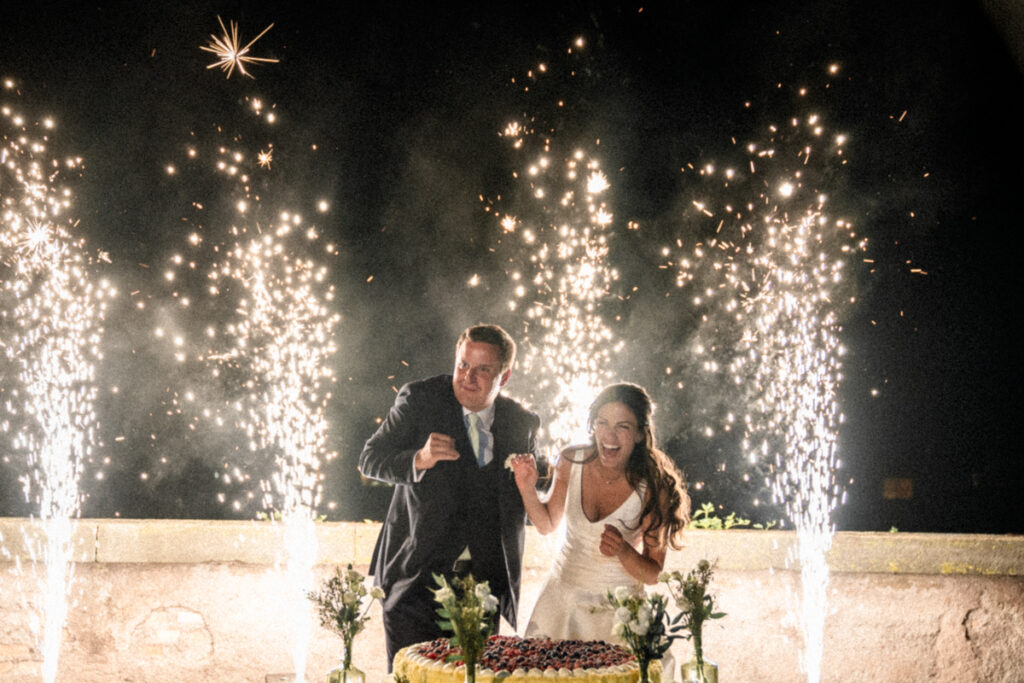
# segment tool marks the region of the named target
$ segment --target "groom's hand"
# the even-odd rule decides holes
[[[455,439],[447,435],[439,433],[431,433],[423,447],[416,452],[413,466],[418,470],[432,469],[439,461],[453,461],[459,459],[459,454],[455,447]]]

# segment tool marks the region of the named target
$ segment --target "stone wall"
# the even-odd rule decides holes
[[[281,526],[263,522],[81,520],[77,526],[75,579],[56,680],[71,682],[267,682],[268,676],[293,672],[289,600],[280,577]],[[1024,682],[1024,537],[921,534],[838,533],[830,557],[829,611],[824,632],[823,682],[888,681]],[[807,680],[800,670],[801,635],[795,608],[800,574],[787,568],[786,558],[796,538],[789,531],[690,531],[686,550],[670,553],[666,568],[690,569],[700,558],[719,559],[714,588],[727,618],[709,624],[704,638],[707,657],[720,665],[722,682],[770,681],[781,683]],[[37,531],[24,519],[0,519],[0,683],[40,681],[41,657],[31,631],[37,599],[35,570],[28,558],[27,543]],[[326,523],[318,525],[318,580],[350,560],[365,574],[378,524]],[[554,541],[528,531],[522,614],[528,614],[547,569]],[[340,640],[314,623],[305,672],[310,681],[323,680],[339,655]],[[355,661],[373,683],[384,677],[379,611],[375,611],[369,629],[357,638]],[[690,658],[690,644],[680,641],[673,647],[677,661]]]

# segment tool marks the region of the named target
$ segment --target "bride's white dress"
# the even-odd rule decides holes
[[[592,522],[584,515],[581,497],[583,464],[574,463],[571,467],[565,507],[565,536],[526,628],[526,637],[548,637],[560,639],[600,640],[614,642],[619,640],[612,635],[614,612],[607,604],[606,591],[621,586],[639,586],[637,581],[625,569],[617,558],[603,556],[600,551],[600,538],[607,523],[616,526],[627,542],[639,549],[641,533],[639,519],[643,504],[642,494],[634,491],[619,508],[603,519]]]

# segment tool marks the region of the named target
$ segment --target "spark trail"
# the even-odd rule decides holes
[[[701,321],[692,348],[704,372],[719,378],[732,400],[744,407],[742,452],[749,465],[765,466],[775,503],[782,504],[799,537],[794,559],[801,567],[800,623],[804,639],[803,664],[810,682],[820,681],[828,570],[825,558],[835,530],[831,515],[843,492],[836,479],[838,430],[842,420],[836,395],[842,378],[841,317],[854,300],[848,276],[848,259],[866,246],[847,221],[830,217],[824,187],[829,181],[829,169],[844,162],[845,136],[829,133],[820,115],[806,114],[769,128],[765,140],[742,147],[743,161],[726,168],[707,163],[697,171],[708,181],[719,180],[722,186],[710,198],[693,202],[693,220],[708,226],[702,239],[676,257],[677,284],[689,291]]]
[[[100,348],[107,303],[117,292],[104,281],[95,284],[93,263],[86,253],[84,239],[72,235],[77,223],[66,217],[72,206],[72,191],[62,185],[62,175],[79,172],[81,158],[50,158],[48,149],[55,127],[51,119],[30,123],[11,103],[0,103],[0,293],[0,348],[15,380],[4,407],[13,419],[14,450],[27,454],[21,478],[26,500],[38,506],[38,528],[25,531],[33,564],[45,566],[45,574],[37,579],[39,625],[33,627],[43,658],[43,680],[48,683],[56,679],[63,624],[67,620],[69,592],[73,581],[72,534],[82,501],[78,483],[95,441],[96,366],[102,359]],[[3,90],[13,92],[13,82],[7,81]],[[13,426],[5,419],[1,425],[5,432]]]

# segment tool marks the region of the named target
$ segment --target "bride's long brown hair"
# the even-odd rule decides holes
[[[683,530],[690,520],[691,503],[686,490],[684,478],[666,454],[654,446],[652,417],[653,403],[645,388],[629,383],[620,383],[609,386],[602,390],[591,405],[588,420],[588,427],[593,435],[593,426],[600,408],[609,403],[623,403],[634,415],[644,439],[635,445],[626,467],[626,479],[634,490],[638,490],[641,481],[647,485],[647,493],[639,520],[650,519],[650,527],[644,532],[648,542],[658,547],[668,543],[674,549],[681,548]]]

